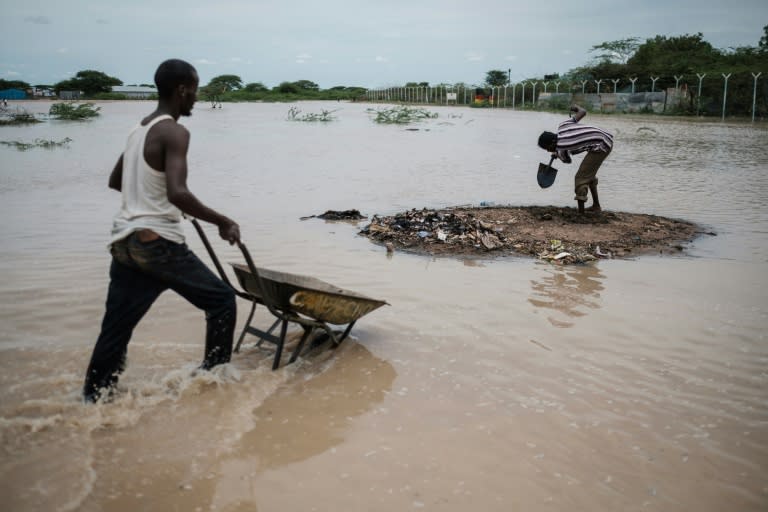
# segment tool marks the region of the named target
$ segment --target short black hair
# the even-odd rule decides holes
[[[551,147],[552,143],[557,142],[557,135],[551,132],[543,131],[538,140],[538,146],[543,149],[547,150]]]
[[[159,65],[154,76],[154,81],[158,91],[158,96],[162,98],[168,98],[172,95],[175,88],[180,84],[189,85],[195,83],[197,73],[195,68],[187,62],[179,59],[168,59]]]

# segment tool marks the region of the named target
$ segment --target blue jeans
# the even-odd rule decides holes
[[[234,291],[220,279],[184,245],[160,238],[143,244],[134,233],[124,239],[111,244],[112,259],[106,309],[99,336],[95,345],[86,375],[83,396],[86,401],[97,401],[104,390],[110,391],[116,384],[120,373],[124,370],[128,343],[135,327],[160,294],[167,289],[173,290],[198,308],[205,311],[207,327],[204,358],[201,368],[207,369],[230,361],[236,317],[236,304]]]

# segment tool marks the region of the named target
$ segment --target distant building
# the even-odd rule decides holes
[[[144,86],[112,86],[112,93],[121,94],[132,99],[146,99],[157,94],[156,88]]]
[[[0,100],[4,99],[7,100],[18,100],[26,98],[26,92],[22,90],[18,89],[7,89],[0,91]]]
[[[65,91],[63,90],[59,92],[59,98],[63,100],[78,100],[80,99],[82,94],[81,91]]]
[[[32,87],[32,95],[36,97],[51,97],[55,96],[55,94],[53,90],[49,88]]]

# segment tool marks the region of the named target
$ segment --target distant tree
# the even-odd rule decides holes
[[[263,83],[259,82],[254,82],[256,83],[249,83],[245,85],[244,90],[251,93],[256,92],[266,92],[269,90]]]
[[[294,82],[283,82],[273,89],[273,90],[280,93],[287,94],[295,94],[299,92],[299,89]]]
[[[98,93],[105,92],[111,92],[113,86],[118,86],[123,85],[123,82],[117,78],[109,76],[102,72],[93,70],[81,70],[73,78],[59,82],[53,86],[54,90],[58,93],[63,90],[74,90],[81,91],[87,96],[91,96]]]
[[[766,25],[763,30],[764,30],[764,34],[763,35],[759,41],[758,46],[761,52],[768,52],[768,25]]]
[[[319,91],[319,85],[309,80],[300,80],[292,83],[300,90],[309,91]]]
[[[213,90],[219,90],[223,92],[238,90],[243,87],[242,81],[240,77],[236,75],[220,75],[211,79],[205,87],[210,88]]]
[[[502,86],[506,85],[508,81],[508,73],[504,71],[500,70],[491,70],[486,73],[485,83],[489,86],[493,87]]]
[[[662,72],[669,75],[676,74],[691,74],[711,67],[721,58],[721,53],[709,43],[703,40],[702,32],[694,35],[686,35],[669,37],[658,35],[640,45],[634,55],[627,60],[628,72],[635,75],[645,75]]]
[[[19,89],[23,90],[27,89],[31,87],[28,83],[22,81],[16,80],[8,80],[0,79],[0,90],[11,89]]]
[[[632,37],[624,39],[604,42],[594,46],[590,50],[590,52],[601,52],[597,57],[600,61],[604,61],[625,64],[634,54],[640,46],[640,39],[636,37]]]

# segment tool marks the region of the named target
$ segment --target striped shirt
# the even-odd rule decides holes
[[[558,125],[556,151],[559,159],[566,163],[571,163],[570,155],[581,153],[586,151],[591,152],[602,152],[606,153],[611,151],[613,144],[613,135],[603,130],[592,126],[580,124],[571,117]]]

